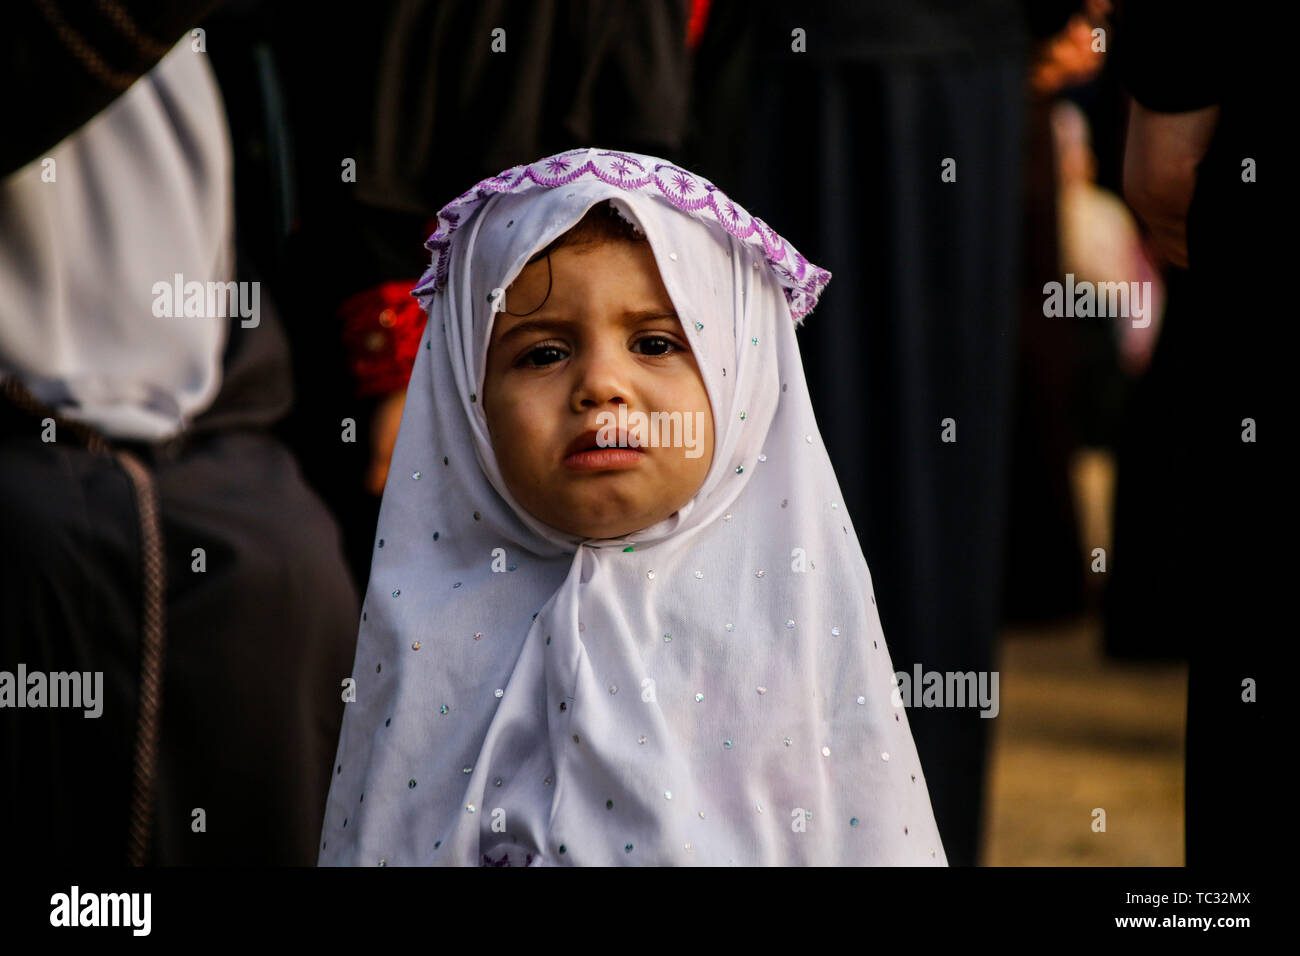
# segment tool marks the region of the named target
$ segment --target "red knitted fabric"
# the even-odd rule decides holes
[[[339,305],[339,316],[343,324],[343,339],[358,396],[364,397],[387,394],[407,387],[427,317],[410,293],[415,280],[386,282],[352,296]]]

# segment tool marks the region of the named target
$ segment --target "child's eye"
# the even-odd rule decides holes
[[[646,336],[638,340],[635,344],[639,346],[651,342],[653,351],[646,353],[654,356],[659,356],[670,354],[670,350],[679,350],[680,348],[677,344],[667,337],[657,336]],[[660,350],[661,346],[667,346],[668,350]]]
[[[543,344],[529,351],[521,360],[519,364],[525,367],[540,368],[560,360],[567,354],[559,345]]]
[[[529,350],[518,362],[519,366],[529,368],[542,368],[561,360],[569,354],[565,348],[557,344],[543,343]],[[668,337],[660,335],[647,335],[634,342],[634,348],[640,348],[649,343],[648,350],[641,353],[653,357],[661,357],[671,354],[675,351],[682,351],[682,347]]]

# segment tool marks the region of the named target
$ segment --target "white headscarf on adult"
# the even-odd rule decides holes
[[[231,320],[218,314],[184,315],[184,302],[170,301],[171,315],[156,314],[158,282],[169,288],[178,280],[227,283],[234,277],[233,157],[222,97],[207,56],[192,52],[188,35],[113,103],[43,155],[0,181],[0,377],[14,374],[37,399],[115,439],[155,442],[175,437],[214,402],[222,383],[222,356]]]
[[[651,156],[592,149],[567,152],[492,176],[444,208],[429,244],[434,262],[414,292],[429,313],[383,500],[354,670],[355,699],[347,704],[322,837],[321,864],[602,865],[947,864],[905,712],[891,703],[893,669],[874,604],[871,579],[814,418],[794,332],[830,276],[703,178]],[[645,233],[700,368],[715,421],[715,453],[706,481],[689,503],[656,525],[618,539],[584,540],[546,526],[517,504],[501,477],[481,404],[495,290],[507,288],[531,257],[606,199]]]

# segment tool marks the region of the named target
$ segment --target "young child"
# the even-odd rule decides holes
[[[904,709],[892,703],[893,674],[865,562],[813,415],[794,332],[830,277],[707,181],[655,157],[590,149],[566,152],[485,180],[441,210],[430,269],[413,292],[429,315],[381,508],[373,565],[322,838],[321,865],[947,865]]]

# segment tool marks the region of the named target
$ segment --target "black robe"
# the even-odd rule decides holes
[[[1156,628],[1174,634],[1190,660],[1186,756],[1186,864],[1240,867],[1261,863],[1266,848],[1254,835],[1264,825],[1274,759],[1264,759],[1264,735],[1276,726],[1265,715],[1279,685],[1260,669],[1276,655],[1270,646],[1289,629],[1281,607],[1283,497],[1274,452],[1287,424],[1279,398],[1282,354],[1276,331],[1287,320],[1281,254],[1288,250],[1266,226],[1265,213],[1276,208],[1271,185],[1284,165],[1277,143],[1278,118],[1269,100],[1267,20],[1248,11],[1226,18],[1210,3],[1129,2],[1117,26],[1115,51],[1125,84],[1136,100],[1151,111],[1175,113],[1219,105],[1219,120],[1207,154],[1200,165],[1187,224],[1188,270],[1171,269],[1168,309],[1150,369],[1134,394],[1119,452],[1114,558],[1108,618],[1112,629]],[[1215,24],[1216,43],[1208,50],[1199,41],[1206,24]],[[1259,181],[1246,182],[1244,166],[1253,161]],[[1248,419],[1255,424],[1257,441],[1243,441]],[[1258,701],[1247,700],[1251,684],[1257,684]]]
[[[0,818],[12,857],[57,865],[119,865],[126,862],[138,722],[148,561],[154,551],[163,564],[165,629],[152,827],[146,864],[314,864],[342,711],[341,682],[350,672],[359,613],[357,598],[344,562],[336,523],[303,479],[293,455],[267,428],[289,404],[287,348],[264,298],[260,326],[231,334],[218,399],[179,440],[157,445],[113,442],[142,461],[152,477],[162,547],[150,548],[140,524],[140,502],[124,468],[110,452],[89,449],[62,425],[56,442],[41,441],[43,413],[0,401],[0,550],[7,568],[0,581],[0,670],[103,672],[103,715],[87,719],[79,709],[7,709],[0,711]],[[203,548],[207,568],[195,571],[195,548]]]

